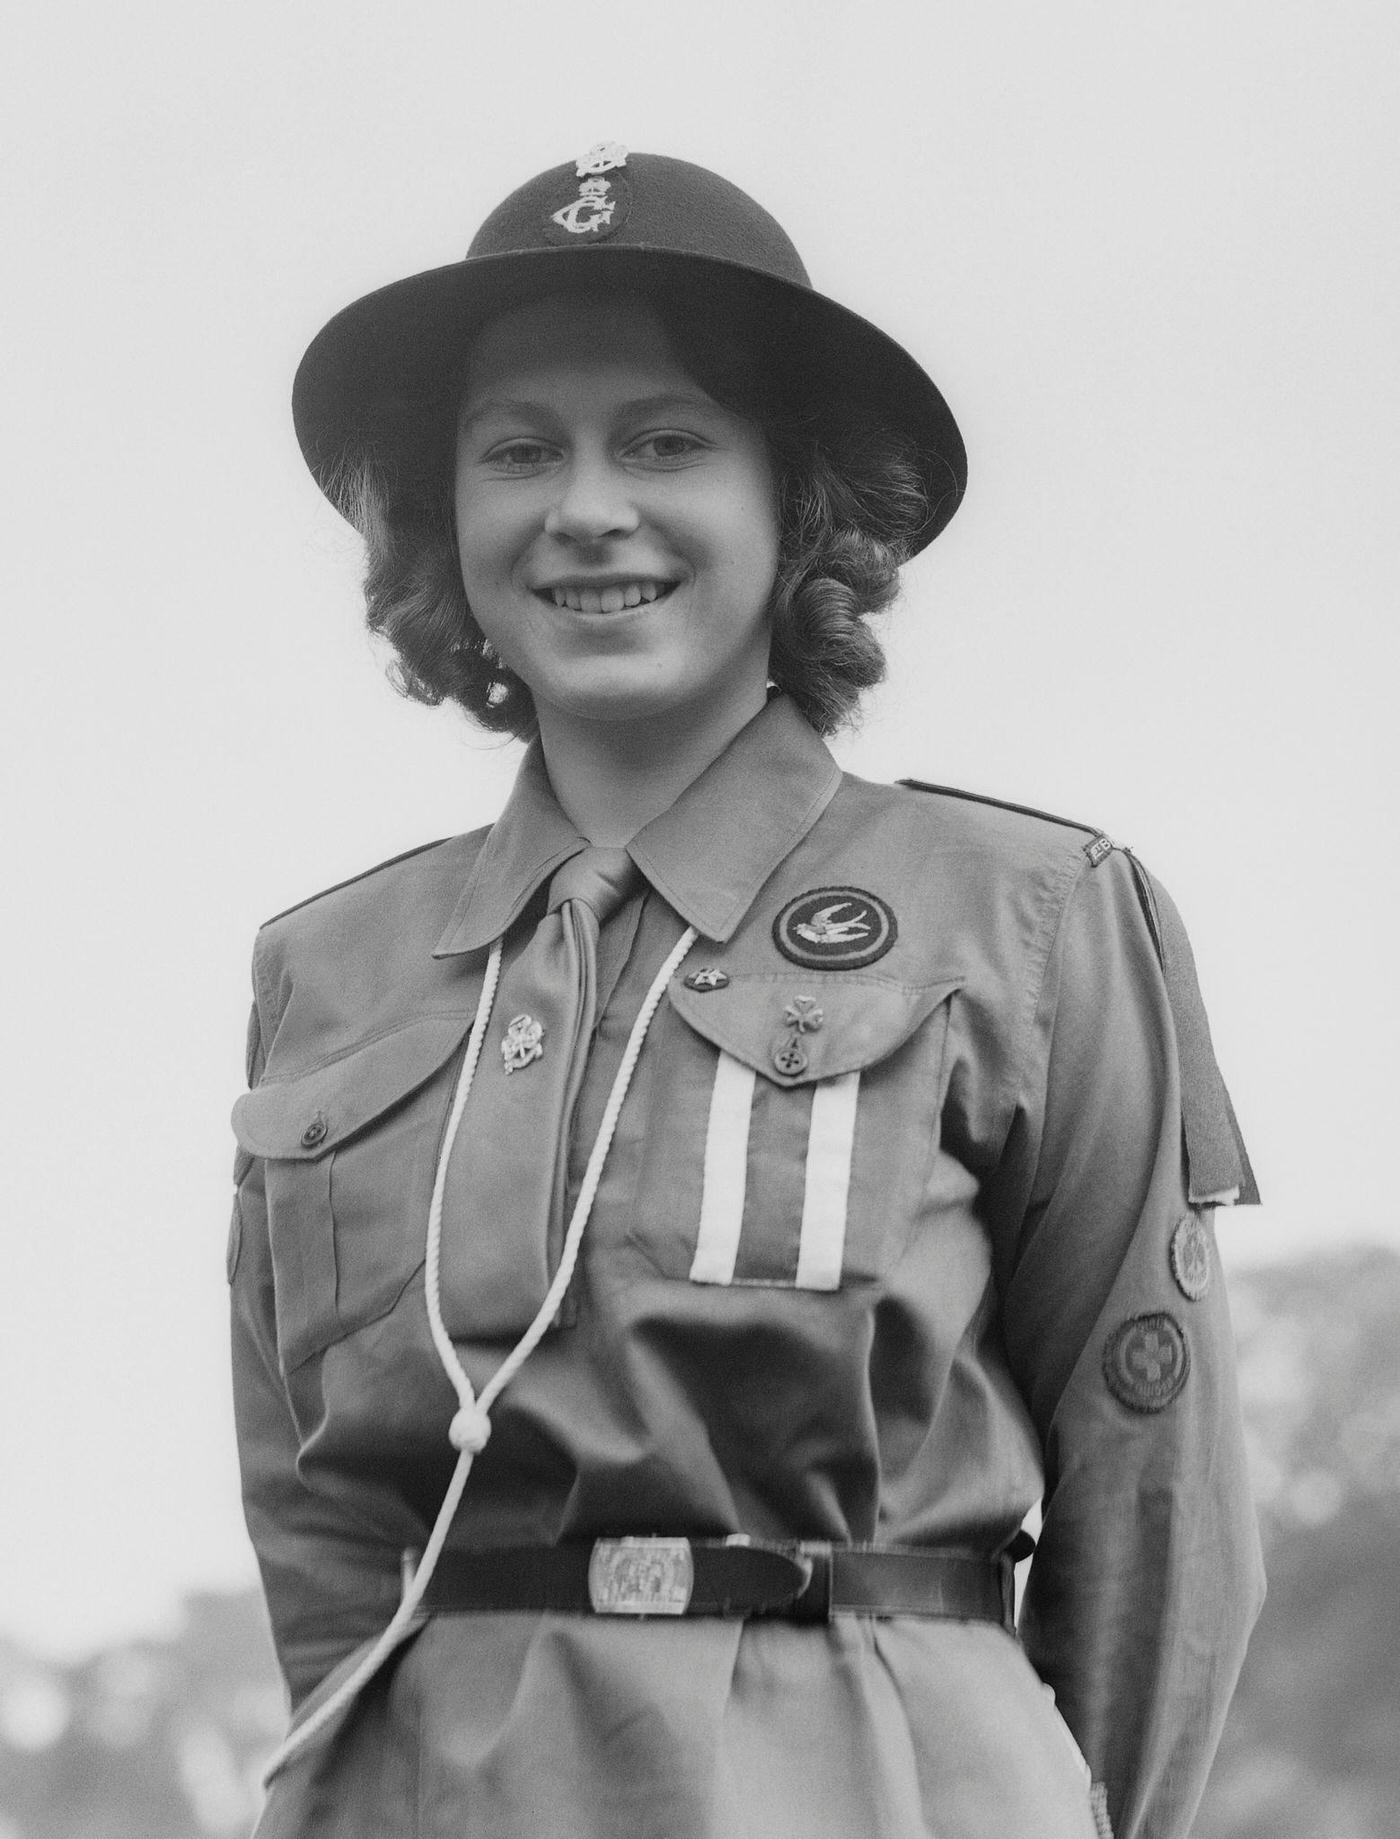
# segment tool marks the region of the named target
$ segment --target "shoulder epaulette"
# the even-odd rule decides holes
[[[1111,853],[1116,846],[1106,833],[1096,827],[1036,808],[959,788],[904,777],[896,783],[906,788],[977,803],[1012,812],[1083,832],[1091,839],[1083,847],[1090,864],[1095,867]]]
[[[315,893],[275,914],[262,923],[265,927],[326,897],[418,855],[439,847],[451,838],[441,838],[413,847]]]

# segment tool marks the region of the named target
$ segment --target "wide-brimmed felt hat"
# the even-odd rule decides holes
[[[339,312],[312,341],[295,375],[293,409],[298,440],[314,477],[336,506],[349,471],[365,461],[388,475],[419,476],[427,443],[440,440],[472,337],[485,323],[510,307],[553,293],[579,289],[683,291],[710,312],[737,323],[779,373],[785,397],[839,415],[844,405],[863,410],[905,434],[915,445],[930,511],[910,551],[924,548],[952,517],[966,486],[966,453],[956,423],[939,389],[912,356],[871,322],[813,289],[801,257],[777,221],[742,190],[705,168],[670,157],[630,152],[615,143],[600,143],[577,161],[548,169],[514,191],[482,224],[464,259],[379,288]]]

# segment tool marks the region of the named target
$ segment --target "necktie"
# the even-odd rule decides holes
[[[639,885],[640,878],[625,849],[589,847],[561,867],[550,884],[546,913],[525,948],[503,975],[494,1007],[493,1039],[487,1042],[449,1163],[445,1191],[441,1277],[443,1320],[453,1338],[512,1339],[531,1321],[545,1294],[562,1242],[570,1126],[596,1020],[599,929]]]

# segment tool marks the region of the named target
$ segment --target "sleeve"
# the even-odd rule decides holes
[[[1042,1438],[1046,1468],[1043,1525],[1023,1604],[1021,1639],[1085,1754],[1117,1839],[1187,1839],[1263,1592],[1261,1560],[1245,1465],[1231,1327],[1207,1198],[1223,1192],[1258,1198],[1214,1057],[1179,920],[1175,961],[1161,949],[1165,895],[1118,851],[1077,878],[1045,965],[1008,1158],[1019,1170],[1015,1227],[1001,1239],[1003,1328],[1010,1362]]]
[[[378,1633],[393,1612],[398,1595],[396,1572],[385,1567],[384,1552],[356,1533],[333,1503],[310,1490],[298,1474],[300,1439],[280,1372],[275,1327],[275,1290],[269,1239],[263,1162],[240,1149],[235,1162],[235,1199],[228,1257],[235,1420],[246,1521],[259,1564],[276,1650],[294,1708],[360,1642]],[[257,1085],[264,1061],[256,1006],[250,1023],[248,1069],[249,1085]]]

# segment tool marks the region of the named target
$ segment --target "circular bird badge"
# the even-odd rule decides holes
[[[810,969],[846,970],[870,965],[890,950],[897,936],[897,922],[891,907],[877,896],[857,887],[837,886],[808,891],[786,904],[773,921],[773,937],[778,949],[788,960]]]
[[[1162,1312],[1139,1315],[1126,1320],[1108,1337],[1103,1354],[1103,1372],[1109,1388],[1121,1403],[1138,1412],[1155,1412],[1168,1406],[1186,1384],[1190,1363],[1189,1346],[1182,1328],[1170,1314]]]

